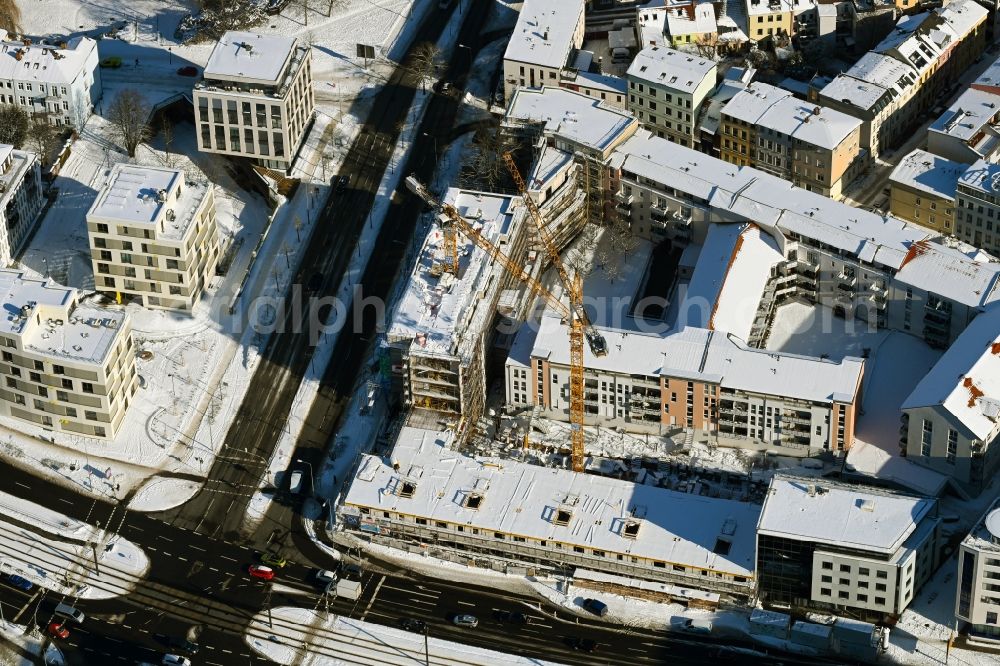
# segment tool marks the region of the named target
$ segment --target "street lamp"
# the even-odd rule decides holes
[[[310,462],[296,457],[295,462],[299,463],[304,464],[309,468],[310,476],[310,494],[315,496],[315,477],[313,467]]]
[[[438,158],[438,150],[437,146],[436,135],[432,135],[426,132],[421,132],[422,136],[427,137],[432,139],[434,148],[435,160],[439,159]]]

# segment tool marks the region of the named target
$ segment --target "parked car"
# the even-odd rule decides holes
[[[497,610],[494,615],[498,622],[507,624],[524,625],[529,624],[529,620],[528,616],[521,612],[505,610]]]
[[[99,64],[101,68],[119,68],[122,63],[121,57],[113,56],[102,59]]]
[[[593,598],[586,598],[583,603],[583,608],[600,617],[606,616],[608,612],[608,608],[605,603]]]
[[[336,582],[338,578],[338,574],[334,571],[322,569],[319,569],[315,571],[314,577],[317,582],[325,585],[332,582]]]
[[[259,565],[251,565],[248,569],[248,573],[253,578],[268,581],[272,580],[275,576],[274,570],[267,566]]]
[[[47,632],[50,637],[61,639],[67,639],[70,635],[69,630],[65,628],[64,623],[53,621],[47,627]]]
[[[190,77],[194,77],[198,75],[198,71],[197,67],[193,66],[183,66],[177,70],[177,74],[183,76]]]
[[[165,654],[161,662],[165,666],[191,666],[191,661],[187,658],[182,656],[171,654]]]
[[[174,650],[189,654],[197,654],[199,650],[199,646],[195,643],[183,637],[177,636],[166,636],[164,641],[167,646]]]
[[[16,574],[7,575],[7,582],[15,588],[25,591],[29,591],[33,589],[34,585],[26,579]]]
[[[457,626],[467,628],[476,628],[478,625],[478,618],[470,614],[459,614],[452,617],[452,622]]]
[[[362,569],[359,565],[350,563],[342,562],[340,568],[340,573],[342,577],[353,580],[360,580],[364,571]]]
[[[704,620],[687,618],[674,618],[671,625],[673,629],[684,631],[691,633],[707,635],[712,633],[712,622],[708,620]]]
[[[569,647],[575,650],[590,653],[594,652],[598,644],[592,639],[577,637],[567,637],[566,642]]]
[[[340,194],[350,183],[350,175],[343,174],[338,176],[335,180],[335,191]]]
[[[405,618],[400,620],[400,626],[405,630],[423,634],[426,628],[426,623],[421,620],[413,618]]]
[[[262,553],[259,560],[264,564],[276,568],[284,568],[287,564],[287,560],[277,554],[267,553]]]

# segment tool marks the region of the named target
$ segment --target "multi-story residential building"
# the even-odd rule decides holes
[[[609,352],[598,357],[585,348],[585,414],[587,423],[639,432],[694,431],[722,445],[754,449],[776,448],[792,455],[806,455],[824,450],[843,453],[852,446],[856,408],[863,371],[863,360],[849,357],[837,362],[751,348],[730,333],[690,327],[665,336],[601,327]],[[569,420],[570,363],[567,324],[546,316],[538,327],[523,327],[506,363],[506,396],[510,405],[538,407],[540,414],[559,420]]]
[[[788,91],[762,83],[753,83],[734,95],[721,110],[721,156],[723,160],[739,165],[750,165],[790,181],[799,187],[835,198],[839,196],[844,186],[854,180],[865,167],[867,152],[860,146],[861,120],[844,113],[798,100]]]
[[[504,55],[503,70],[505,98],[509,100],[518,86],[533,88],[558,86],[561,74],[570,62],[574,50],[582,47],[585,27],[584,0],[562,0],[556,3],[545,0],[525,0],[518,15],[518,19]]]
[[[98,57],[97,42],[87,37],[77,37],[53,45],[44,43],[34,44],[28,39],[17,41],[10,39],[6,30],[0,29],[0,89],[0,104],[14,104],[33,114],[46,117],[50,124],[61,126],[67,125],[81,128],[103,93]]]
[[[669,3],[666,7],[665,17],[666,27],[666,35],[671,46],[678,47],[684,45],[703,45],[711,47],[717,43],[719,31],[716,18],[715,8],[712,2],[703,0],[699,2],[690,1],[679,3]]]
[[[669,238],[676,244],[703,243],[712,222],[755,223],[775,239],[786,260],[778,265],[760,304],[765,307],[769,293],[777,303],[792,298],[823,304],[842,316],[860,319],[869,325],[907,331],[938,347],[948,347],[979,312],[1000,299],[1000,264],[970,250],[928,241],[929,232],[892,216],[887,217],[837,202],[750,167],[734,167],[717,159],[639,131],[617,149],[609,165],[619,214],[629,218],[632,231],[655,242]]]
[[[978,160],[964,171],[957,183],[955,205],[955,235],[960,239],[986,251],[996,256],[1000,256],[1000,166],[983,160]]]
[[[693,146],[707,154],[717,157],[721,156],[721,141],[720,130],[722,119],[722,110],[727,102],[736,94],[752,83],[756,70],[752,68],[745,68],[731,67],[726,72],[716,89],[704,100],[699,120],[700,145]]]
[[[756,42],[771,37],[790,37],[793,33],[793,21],[794,9],[792,0],[746,0],[746,9],[748,24],[748,35],[751,40]]]
[[[360,459],[338,514],[349,533],[362,540],[445,559],[498,570],[564,571],[577,568],[669,584],[696,594],[704,590],[730,598],[745,598],[753,592],[754,527],[761,513],[758,504],[718,498],[713,499],[597,475],[539,466],[508,459],[471,458],[458,452],[453,431],[404,427],[391,454],[392,463],[367,454]]]
[[[615,149],[639,128],[639,123],[631,114],[588,96],[558,87],[545,87],[539,90],[519,88],[509,102],[503,125],[504,132],[520,141],[536,146],[546,143],[573,155],[580,166],[577,177],[580,189],[587,195],[587,220],[596,223],[601,223],[616,214],[614,204],[608,194],[611,189],[610,177],[607,165]]]
[[[927,150],[950,160],[967,164],[973,163],[981,159],[993,161],[1000,156],[1000,94],[976,89],[967,89],[930,126],[927,131]]]
[[[958,573],[956,583],[957,588],[955,614],[958,620],[969,625],[958,629],[965,635],[967,629],[970,637],[995,641],[1000,640],[1000,500],[996,500],[961,543],[958,555]]]
[[[498,309],[515,320],[522,315],[530,299],[521,294],[519,302],[501,301],[502,296],[517,284],[517,278],[509,273],[501,263],[462,235],[458,239],[459,259],[458,276],[445,272],[442,229],[436,225],[427,235],[420,257],[395,306],[386,335],[395,372],[394,380],[404,402],[417,410],[456,422],[456,430],[460,441],[468,434],[469,428],[482,413],[486,398],[487,380],[486,372],[496,328],[493,324]],[[526,228],[525,209],[520,197],[454,189],[450,189],[444,198],[484,237],[512,260],[537,276],[541,262],[529,263],[529,234]]]
[[[43,197],[40,168],[38,157],[33,153],[16,150],[11,145],[0,144],[0,264],[9,265],[19,253],[24,243],[35,227],[43,204]]]
[[[52,430],[105,439],[115,438],[138,384],[129,317],[123,310],[96,307],[80,302],[78,291],[41,280],[31,279],[16,271],[2,270],[0,274],[0,288],[6,313],[0,332],[0,374],[4,375],[4,385],[0,390],[0,406],[3,414]]]
[[[291,167],[314,111],[314,101],[309,48],[293,38],[230,31],[224,34],[214,49],[204,69],[203,80],[195,86],[193,100],[197,115],[199,151],[251,158],[264,167],[285,172]]]
[[[98,195],[87,214],[87,225],[96,289],[114,296],[119,303],[134,301],[146,307],[191,310],[213,274],[219,258],[219,250],[213,188],[206,180],[185,179],[184,172],[174,169],[118,164],[112,171],[107,184]]]
[[[957,184],[967,166],[925,151],[916,149],[904,157],[890,174],[890,213],[899,218],[949,236],[954,233],[954,209]]]
[[[921,380],[902,404],[901,448],[908,459],[948,475],[976,494],[991,483],[1000,464],[1000,422],[996,419],[1000,411],[1000,308],[992,307],[972,320],[954,343]]]
[[[757,528],[756,566],[759,598],[766,607],[812,608],[878,620],[899,616],[937,567],[941,525],[935,499],[909,496],[866,486],[854,486],[821,479],[777,475],[772,479]]]
[[[959,0],[934,11],[901,18],[894,31],[846,72],[838,76],[817,93],[817,99],[827,105],[863,120],[862,143],[873,156],[901,141],[918,116],[938,103],[942,94],[952,83],[982,52],[985,45],[985,24],[987,11],[973,0]]]
[[[670,48],[658,46],[649,46],[642,49],[633,61],[626,74],[628,85],[628,108],[648,130],[659,136],[688,147],[696,147],[699,137],[698,119],[706,97],[716,88],[717,66],[713,60],[699,57]]]

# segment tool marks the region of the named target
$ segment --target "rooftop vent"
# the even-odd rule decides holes
[[[560,508],[555,511],[553,519],[553,523],[557,525],[567,526],[572,517],[572,511],[567,508]]]
[[[465,507],[470,509],[477,510],[479,509],[484,499],[483,495],[476,493],[469,493],[466,497],[464,504]]]
[[[641,522],[633,519],[634,520],[628,520],[623,524],[621,535],[625,538],[636,539],[640,528]]]
[[[412,497],[416,489],[416,483],[409,481],[403,481],[400,486],[398,494],[402,497],[407,498]]]
[[[874,511],[875,504],[873,499],[863,499],[859,501],[859,508],[863,511],[869,512],[870,513]]]

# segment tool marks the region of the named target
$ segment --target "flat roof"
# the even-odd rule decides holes
[[[511,535],[597,549],[739,576],[752,577],[755,563],[755,525],[761,510],[755,504],[683,493],[606,477],[528,464],[508,459],[470,458],[451,449],[453,433],[403,427],[391,455],[391,462],[364,455],[345,499],[345,505],[395,512]],[[623,536],[623,527],[634,518],[640,522],[635,539]],[[572,512],[567,525],[557,525],[552,519],[559,508]],[[411,497],[402,497],[397,491],[404,480],[416,484]],[[465,500],[473,492],[483,497],[478,509],[465,507]],[[720,538],[731,543],[726,555],[713,552]]]
[[[587,95],[557,87],[546,87],[540,89],[518,88],[511,99],[506,115],[508,121],[512,120],[543,123],[547,133],[557,135],[575,143],[602,150],[607,148],[631,128],[637,127],[638,122],[631,114],[613,107]]]
[[[1000,95],[971,88],[964,91],[929,127],[927,131],[946,134],[962,141],[969,141],[982,131],[983,127],[989,124],[996,124],[1000,113]]]
[[[913,245],[907,255],[903,265],[896,274],[895,279],[901,282],[973,308],[983,307],[1000,299],[1000,264],[988,255],[984,256],[974,248],[966,252],[957,247],[949,247],[936,242],[922,241]]]
[[[709,58],[705,58],[664,46],[647,46],[638,53],[626,72],[626,76],[651,82],[657,85],[691,94],[708,77],[712,77],[713,88],[716,68],[716,62]]]
[[[591,370],[652,377],[665,376],[695,379],[757,394],[783,396],[822,403],[852,401],[862,375],[863,360],[851,357],[837,361],[751,348],[734,336],[725,332],[689,327],[663,335],[612,328],[596,327],[607,341],[607,354],[597,357],[585,345],[584,366]],[[567,326],[556,317],[544,316],[538,324],[531,356],[546,359],[555,364],[566,367],[570,364]]]
[[[789,91],[763,83],[753,83],[732,97],[722,110],[724,115],[729,115],[749,123],[768,128],[780,133],[832,151],[862,124],[860,119],[828,107],[824,107],[798,99]]]
[[[67,48],[63,49],[56,45],[41,43],[26,45],[19,41],[7,41],[8,33],[0,28],[0,80],[27,81],[35,81],[47,83],[70,84],[78,78],[85,69],[92,54],[96,53],[97,47],[95,40],[85,37],[76,37],[67,41]],[[22,57],[19,61],[15,55],[20,52]],[[93,60],[96,69],[96,55]]]
[[[280,78],[285,65],[296,45],[296,39],[277,35],[263,35],[240,31],[227,31],[216,45],[204,69],[204,77],[208,79],[219,77],[252,79],[276,84]]]
[[[573,83],[592,89],[609,93],[625,95],[627,91],[627,81],[621,77],[597,73],[581,71],[577,73]]]
[[[921,380],[902,404],[902,409],[941,406],[963,424],[976,439],[988,440],[997,427],[997,420],[1000,415],[1000,307],[993,307],[976,316],[930,370]]]
[[[28,278],[18,271],[0,269],[0,296],[5,314],[0,320],[0,332],[20,337],[24,348],[56,358],[64,358],[87,363],[102,364],[115,341],[126,317],[124,310],[99,308],[83,304],[74,305],[77,293],[76,289],[60,286],[51,281]],[[37,312],[37,324],[34,316]]]
[[[997,56],[990,64],[970,86],[971,88],[976,89],[995,90],[1000,88],[1000,56]]]
[[[1000,165],[980,159],[965,170],[958,182],[964,186],[985,194],[994,195],[1000,194]]]
[[[891,173],[889,179],[891,183],[905,186],[932,196],[953,201],[959,179],[966,169],[967,165],[952,161],[923,150],[916,149],[904,157]]]
[[[775,475],[766,495],[757,533],[840,547],[876,552],[888,556],[894,554],[934,507],[934,500],[877,490],[867,487],[835,483],[825,479],[812,479]]]
[[[414,350],[449,355],[458,353],[458,344],[479,304],[487,284],[487,277],[501,267],[462,233],[458,235],[459,278],[446,273],[436,276],[431,268],[442,260],[443,232],[439,222],[435,222],[428,232],[405,288],[393,311],[387,334],[390,340],[414,339]],[[454,206],[463,217],[489,241],[502,247],[520,226],[524,211],[520,197],[449,188],[443,200]],[[494,282],[492,288],[496,289],[499,282]]]
[[[528,181],[528,190],[543,189],[548,181],[567,166],[573,162],[573,155],[568,152],[546,144],[532,166]]]
[[[9,159],[11,165],[4,171],[0,172],[0,209],[5,208],[9,200],[13,198],[18,191],[19,185],[29,174],[28,168],[37,158],[34,153],[18,150],[7,144],[0,144],[0,166]]]
[[[990,506],[962,541],[963,545],[973,548],[995,552],[1000,552],[1000,498],[997,498]]]
[[[583,21],[584,9],[584,0],[559,0],[555,2],[548,0],[525,0],[522,6],[515,26],[504,55],[503,59],[554,68],[561,68],[565,66],[572,49],[577,46],[574,42],[574,34],[578,25]]]
[[[774,239],[753,223],[711,224],[680,308],[682,319],[677,326],[691,326],[729,332],[744,340],[748,339],[756,314],[757,307],[773,267],[784,259]]]

